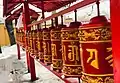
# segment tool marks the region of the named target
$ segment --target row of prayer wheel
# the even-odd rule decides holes
[[[54,27],[41,29],[37,29],[30,31],[27,32],[27,36],[28,52],[30,52],[31,55],[36,56],[39,60],[44,62],[47,65],[52,64],[53,69],[60,70],[62,70],[63,75],[66,77],[81,77],[83,81],[83,83],[113,83],[113,62],[112,55],[111,36],[111,31],[110,24],[104,16],[99,16],[92,18],[88,24],[83,24],[82,26],[81,22],[74,22],[70,23],[69,27],[67,27],[64,25],[58,25],[58,27]],[[20,33],[17,33],[17,37],[19,37]],[[16,40],[19,41],[20,43],[20,40]]]
[[[24,48],[25,48],[25,40],[24,29],[22,27],[21,29],[17,29],[16,32],[16,40],[18,44]]]

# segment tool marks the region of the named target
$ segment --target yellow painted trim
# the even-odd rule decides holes
[[[108,41],[108,43],[113,41],[111,40],[106,40],[104,41],[78,41],[81,43],[107,43]]]
[[[77,67],[78,66],[83,67],[80,65],[75,65],[63,64],[65,66],[76,66]]]
[[[76,28],[72,28],[74,29],[62,30],[61,31],[61,32],[72,31],[70,32],[74,31],[78,31],[80,29]]]
[[[75,77],[81,77],[82,75],[83,74],[79,75],[71,75],[63,73],[64,76],[68,76]]]
[[[51,41],[62,41],[59,39],[51,39]]]
[[[74,41],[78,42],[80,40],[62,40],[62,42],[69,42]]]
[[[91,76],[113,76],[115,74],[89,74],[83,73],[84,75]]]
[[[90,26],[86,27],[80,27],[79,30],[88,29],[97,29],[98,27],[98,29],[102,28],[100,29],[105,28],[110,28],[110,26],[101,26],[103,25],[96,27],[88,27]]]

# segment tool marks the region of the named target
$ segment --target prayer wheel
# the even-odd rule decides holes
[[[20,42],[21,44],[21,33],[19,29],[19,43],[21,46]]]
[[[19,32],[17,28],[16,31],[16,42],[19,43]]]
[[[91,19],[89,24],[86,24],[80,27],[79,30],[79,39],[81,50],[80,48],[81,57],[83,58],[81,58],[83,66],[83,78],[82,76],[83,83],[114,83],[113,76],[113,62],[112,53],[111,36],[111,31],[110,24],[104,16],[98,16],[96,17],[95,17]]]
[[[61,70],[62,68],[63,63],[62,60],[62,54],[61,50],[62,52],[61,47],[61,28],[63,27],[67,27],[64,25],[58,25],[58,27],[51,30],[51,43],[52,57],[52,68],[55,70]]]
[[[82,75],[81,76],[82,69],[81,62],[80,53],[79,48],[80,50],[79,46],[79,42],[78,33],[79,32],[78,29],[81,24],[80,22],[72,22],[69,27],[66,27],[62,28],[61,33],[62,33],[61,35],[62,41],[61,39],[62,43],[62,50],[63,66],[63,75],[66,77],[81,77]]]
[[[21,39],[20,34],[20,30],[18,30],[18,36],[19,34],[18,41],[19,45],[20,43],[21,40],[19,39]]]
[[[34,46],[33,39],[33,35],[34,33],[32,29],[29,34],[30,36],[30,54],[33,55],[34,55]]]
[[[21,30],[20,34],[21,32],[21,42],[20,43],[23,48],[23,33],[21,28],[20,32]]]
[[[29,52],[29,31],[27,31],[26,34],[26,52]]]
[[[43,42],[44,56],[44,62],[46,65],[50,65],[52,63],[52,59],[51,48],[51,42],[50,33],[50,29],[46,28],[44,28],[43,31]]]
[[[32,34],[33,36],[33,50],[34,56],[38,59],[39,58],[38,54],[37,43],[37,31],[38,30],[34,29]]]
[[[28,31],[27,33],[28,39],[27,44],[28,42],[28,53],[30,53],[31,49],[30,38],[31,40],[31,31]]]
[[[19,32],[19,36],[20,38],[19,43],[21,47],[22,38],[22,34],[20,29]]]
[[[24,30],[23,28],[21,33],[22,35],[22,47],[25,48],[25,37]]]
[[[37,46],[39,59],[40,61],[44,61],[43,46],[43,34],[42,29],[39,29],[37,32]]]
[[[22,32],[20,28],[20,46],[22,46]]]

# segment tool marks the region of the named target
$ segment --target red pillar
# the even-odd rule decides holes
[[[114,66],[114,83],[120,83],[120,0],[110,0],[110,9],[111,19],[112,33],[112,44],[113,52]]]
[[[21,59],[20,54],[20,47],[18,43],[17,46],[18,57],[19,61]]]
[[[24,25],[25,37],[26,35],[26,34],[29,29],[28,27],[27,27],[30,22],[29,8],[28,3],[27,1],[24,2],[23,13]],[[36,76],[35,67],[34,60],[30,55],[28,52],[26,52],[27,64],[31,74],[31,79],[32,81],[36,80]],[[25,46],[28,46],[26,40],[25,38]]]
[[[30,56],[29,55],[30,67],[31,79],[33,81],[37,80],[36,79],[36,74],[35,69],[34,58],[33,58]]]

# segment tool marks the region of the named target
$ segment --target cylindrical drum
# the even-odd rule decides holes
[[[34,49],[33,36],[33,31],[31,29],[29,36],[30,34],[30,54],[33,55],[34,55],[34,50],[32,49]]]
[[[26,32],[26,38],[25,36],[26,40],[26,44],[25,42],[26,50],[28,53],[29,51],[29,31]]]
[[[91,19],[90,24],[88,24],[84,25],[79,28],[79,40],[81,48],[81,52],[80,52],[82,57],[83,71],[83,83],[113,83],[113,61],[112,54],[111,37],[111,33],[110,22],[109,24],[104,16],[98,16],[100,17],[95,17]]]
[[[32,32],[33,38],[33,45],[34,55],[36,58],[40,58],[38,56],[37,43],[37,30],[33,30],[33,34]]]
[[[63,63],[62,62],[62,55],[61,51],[62,53],[61,46],[61,28],[63,27],[67,27],[64,25],[60,25],[56,28],[51,30],[51,43],[52,57],[52,68],[54,69],[61,70],[62,68]]]
[[[19,45],[19,32],[17,28],[16,31],[16,41]]]
[[[43,31],[43,42],[44,56],[44,62],[46,65],[50,65],[52,63],[52,59],[51,48],[51,44],[50,33],[50,29],[46,28],[44,28]]]
[[[28,53],[30,53],[31,45],[30,43],[31,33],[29,30],[27,33],[28,39],[27,43],[28,41]]]
[[[22,47],[25,48],[25,36],[24,29],[22,29]]]
[[[37,46],[39,59],[40,61],[44,61],[43,48],[43,34],[42,29],[39,29],[37,32]]]
[[[19,34],[20,38],[20,42],[19,43],[21,47],[22,39],[22,33],[20,29],[19,32],[20,30]]]
[[[18,28],[18,38],[19,36],[18,40],[19,46],[20,44],[20,30]]]
[[[21,37],[21,41],[20,42],[21,46],[23,46],[23,33],[21,28],[20,31],[21,36],[20,34]]]
[[[79,48],[80,50],[79,46],[78,31],[79,33],[78,29],[81,24],[80,22],[72,22],[70,25],[70,27],[62,28],[61,33],[62,33],[61,35],[62,41],[61,39],[62,43],[62,51],[63,65],[63,75],[66,77],[81,77],[82,75],[81,76],[82,69],[81,62],[80,53]]]

